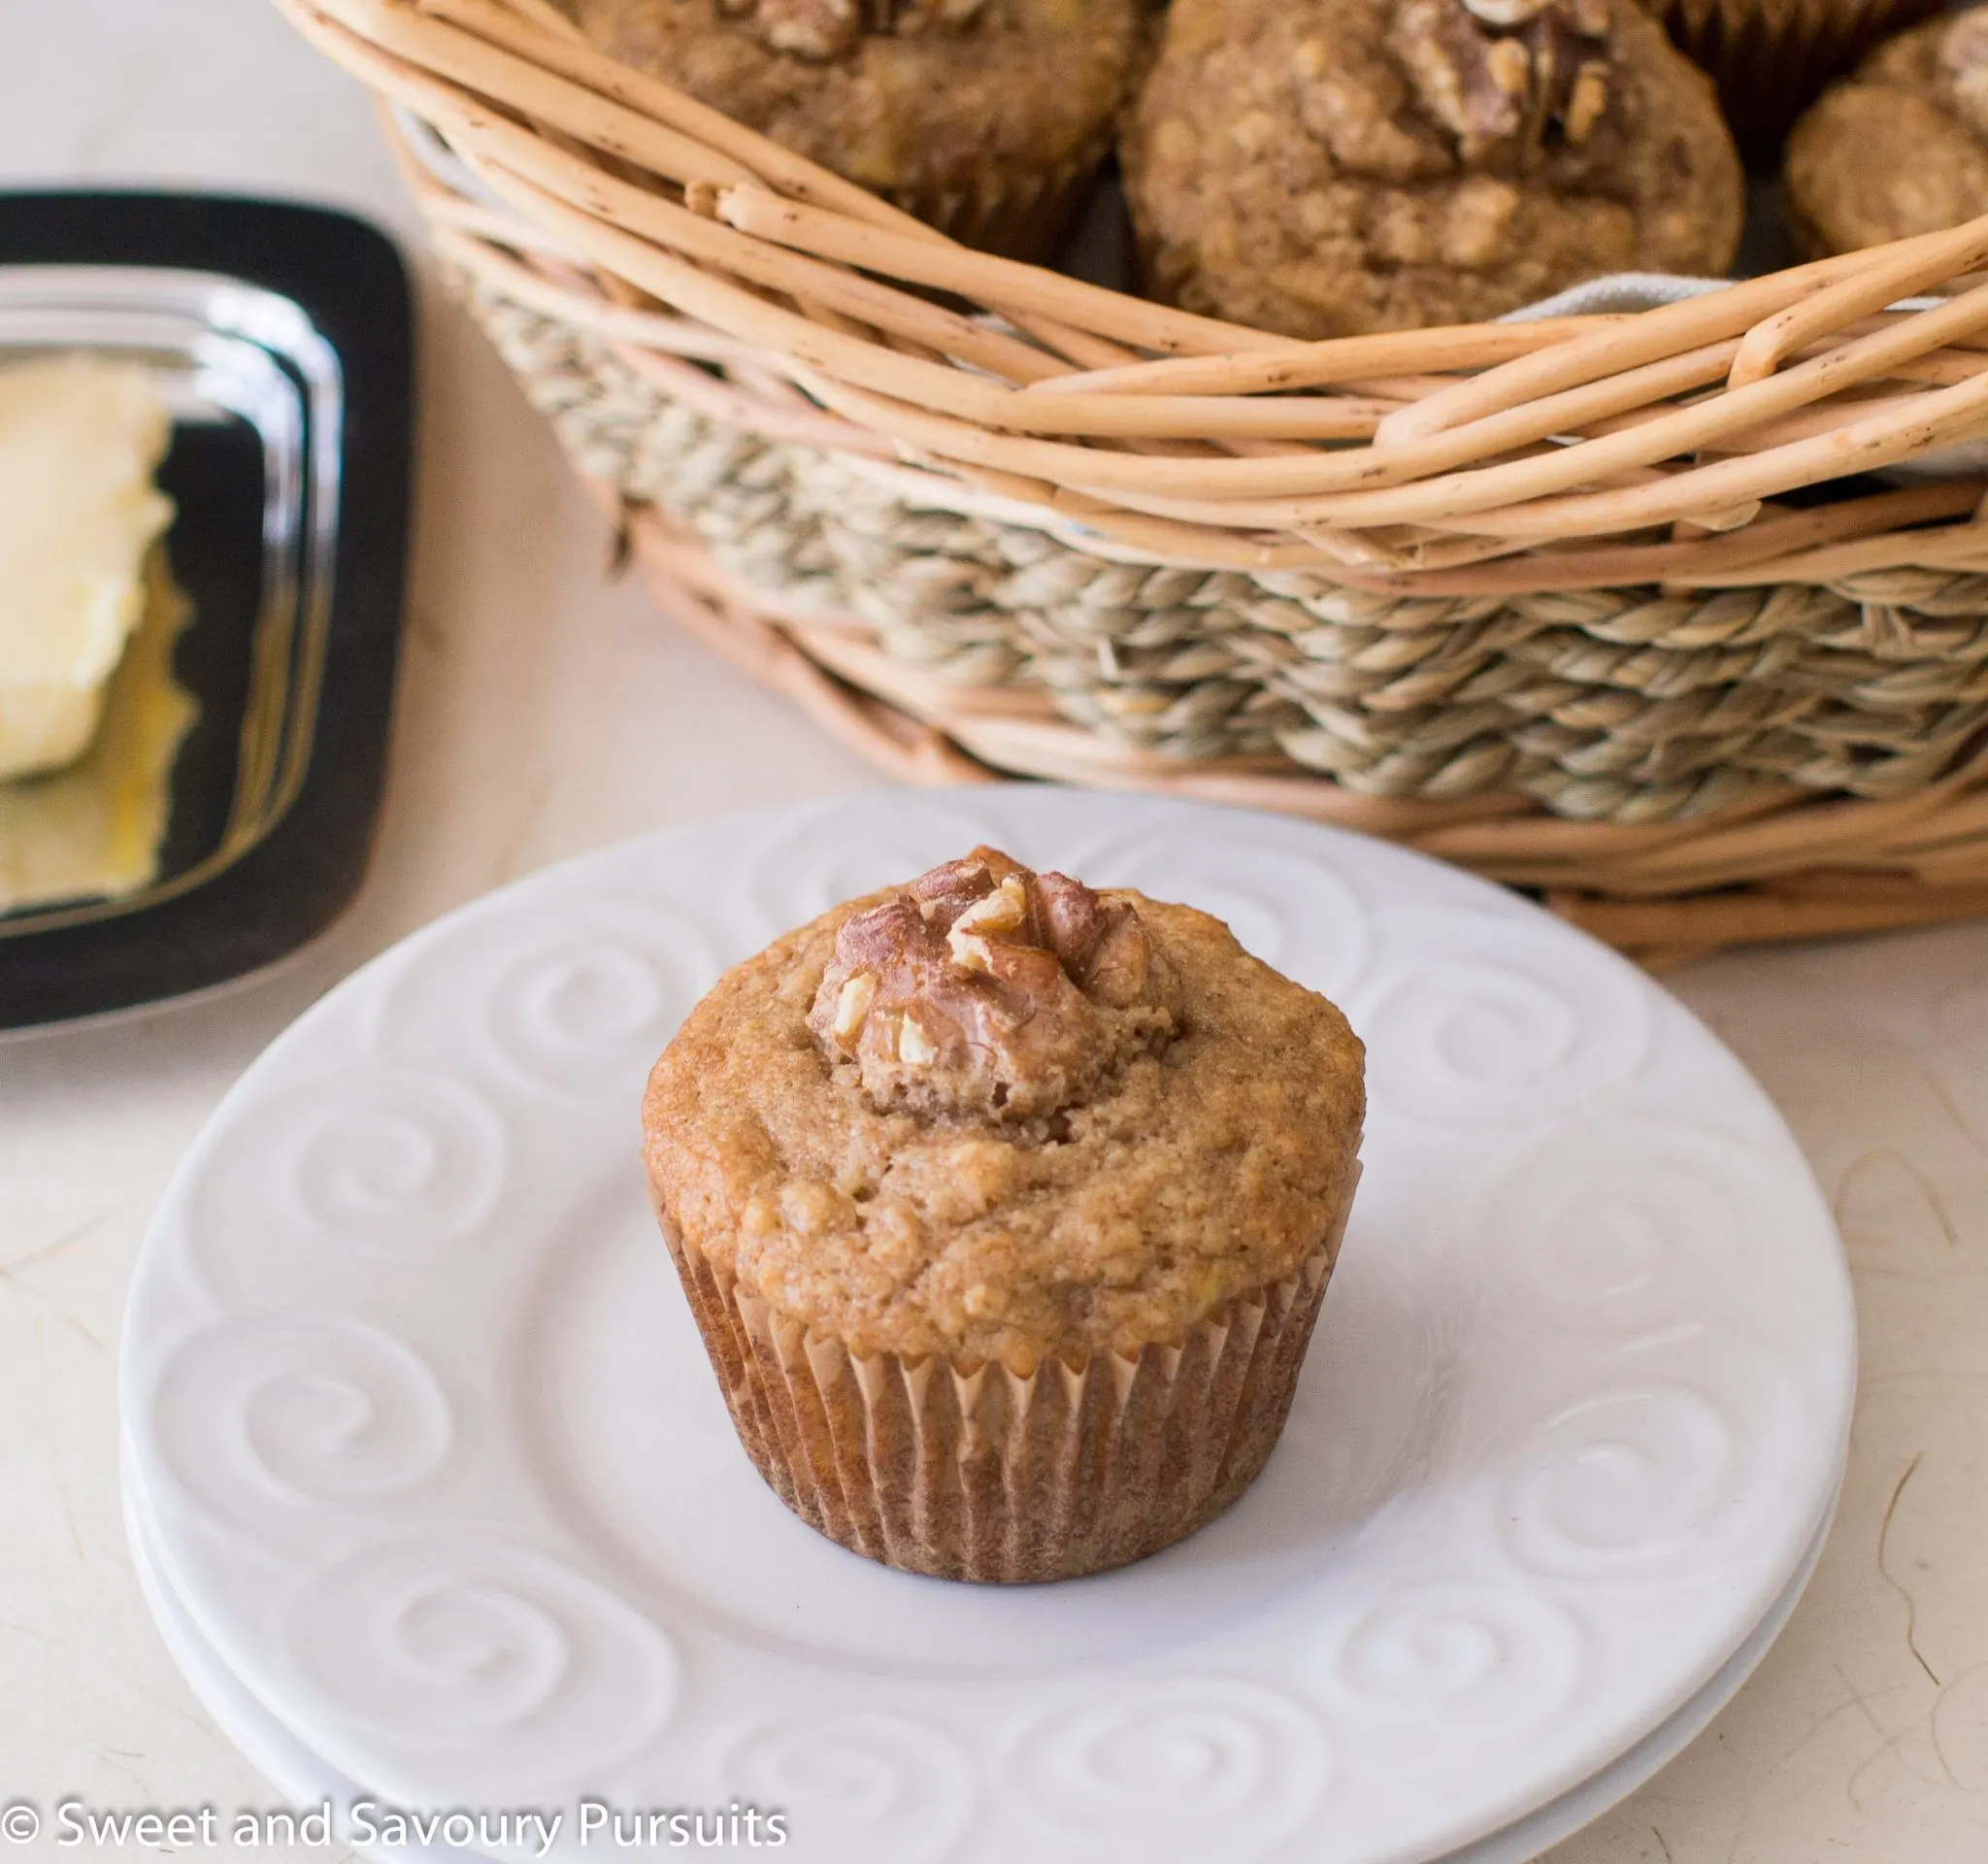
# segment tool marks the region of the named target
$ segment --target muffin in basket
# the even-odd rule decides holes
[[[1263,1467],[1282,1427],[1350,1205],[1364,1111],[1363,1049],[1336,1007],[1246,954],[1220,921],[1199,912],[1029,870],[984,847],[898,888],[838,907],[727,974],[693,1011],[655,1067],[644,1108],[646,1160],[656,1210],[745,1448],[788,1507],[836,1542],[893,1567],[959,1580],[1016,1581],[1072,1578],[1137,1560],[1193,1532],[1236,1500]]]
[[[562,0],[592,41],[625,63],[648,71],[970,245],[1017,257],[1046,257],[1074,219],[1105,157],[1142,39],[1145,0]]]
[[[1833,87],[1806,114],[1789,139],[1785,174],[1788,221],[1797,246],[1807,256],[1823,256],[1956,225],[1988,212],[1988,10],[1930,22],[1905,32],[1873,52],[1850,79]]]
[[[1717,274],[1732,262],[1743,212],[1743,176],[1708,83],[1632,0],[1175,0],[1159,60],[1137,104],[1123,150],[1129,199],[1151,291],[1186,308],[1308,339],[1490,318],[1591,277],[1627,270]]]

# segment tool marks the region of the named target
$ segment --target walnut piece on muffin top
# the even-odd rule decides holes
[[[1024,1375],[1052,1354],[1079,1367],[1095,1352],[1175,1340],[1229,1303],[1295,1274],[1328,1242],[1353,1177],[1364,1112],[1363,1048],[1336,1007],[1247,954],[1221,922],[1201,912],[1031,870],[983,848],[900,887],[839,907],[725,975],[692,1013],[656,1066],[643,1112],[650,1181],[665,1226],[780,1312],[856,1351],[1002,1362]]]
[[[1788,144],[1784,174],[1790,228],[1804,256],[1823,256],[1943,229],[1988,213],[1988,8],[1927,22],[1896,36],[1873,51],[1852,75],[1824,94],[1797,123]]]
[[[871,1105],[961,1114],[1007,1121],[1055,1113],[1085,1094],[1138,1048],[1159,1048],[1175,1034],[1175,1016],[1162,1001],[1149,941],[1136,907],[1123,899],[1108,905],[1091,889],[1058,873],[1035,875],[997,850],[983,848],[920,877],[903,891],[843,922],[809,1020],[833,1062],[851,1057]]]
[[[1158,60],[1135,108],[1123,149],[1128,195],[1152,291],[1188,309],[1308,339],[1496,316],[1584,279],[1622,270],[1723,272],[1737,248],[1743,207],[1742,172],[1708,82],[1632,0],[1175,0]]]

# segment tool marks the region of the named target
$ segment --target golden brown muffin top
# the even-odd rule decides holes
[[[1587,278],[1624,269],[1723,272],[1736,250],[1744,202],[1740,166],[1709,83],[1632,0],[1176,0],[1158,62],[1136,107],[1124,153],[1130,200],[1155,291],[1191,309],[1307,338],[1488,318]]]
[[[1948,227],[1988,213],[1988,9],[1926,22],[1888,41],[1806,112],[1790,136],[1784,175],[1791,227],[1804,253],[1818,257]]]
[[[1096,160],[1129,78],[1140,27],[1140,0],[560,0],[590,39],[621,61],[649,72],[854,182],[881,192],[981,187],[1007,164],[1034,173]]]
[[[724,976],[685,1021],[653,1071],[644,1111],[646,1165],[666,1223],[778,1310],[857,1351],[1001,1360],[1024,1374],[1050,1354],[1079,1365],[1094,1351],[1174,1340],[1228,1303],[1294,1274],[1325,1242],[1350,1185],[1364,1112],[1363,1048],[1335,1006],[1246,954],[1221,922],[1193,909],[1028,872],[994,850],[979,850],[903,887],[837,908]]]

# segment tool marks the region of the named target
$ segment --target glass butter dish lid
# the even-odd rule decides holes
[[[44,193],[0,196],[0,369],[50,356],[88,356],[143,369],[171,418],[171,439],[156,477],[176,515],[147,566],[145,614],[111,682],[97,741],[74,768],[0,784],[0,1031],[49,1024],[201,990],[272,963],[320,932],[348,901],[362,877],[380,797],[402,612],[413,394],[408,277],[391,244],[366,224],[328,210],[200,195]]]

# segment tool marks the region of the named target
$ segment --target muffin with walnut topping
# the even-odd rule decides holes
[[[974,1581],[1033,1581],[1080,1576],[1140,1558],[1193,1532],[1235,1500],[1261,1470],[1281,1429],[1351,1200],[1364,1108],[1363,1049],[1336,1007],[1247,955],[1221,922],[1193,909],[1032,871],[984,847],[891,891],[840,906],[727,974],[693,1011],[655,1067],[645,1104],[646,1161],[657,1212],[745,1448],[769,1482],[801,1517],[849,1548],[909,1571]]]
[[[561,0],[594,43],[974,246],[1020,257],[1046,257],[1071,222],[1105,157],[1145,29],[1143,0]]]
[[[1635,0],[1175,0],[1159,59],[1137,103],[1121,154],[1149,288],[1163,299],[1256,327],[1309,338],[1491,318],[1587,278],[1627,270],[1722,273],[1736,251],[1744,202],[1740,164],[1706,78],[1674,50]]]

